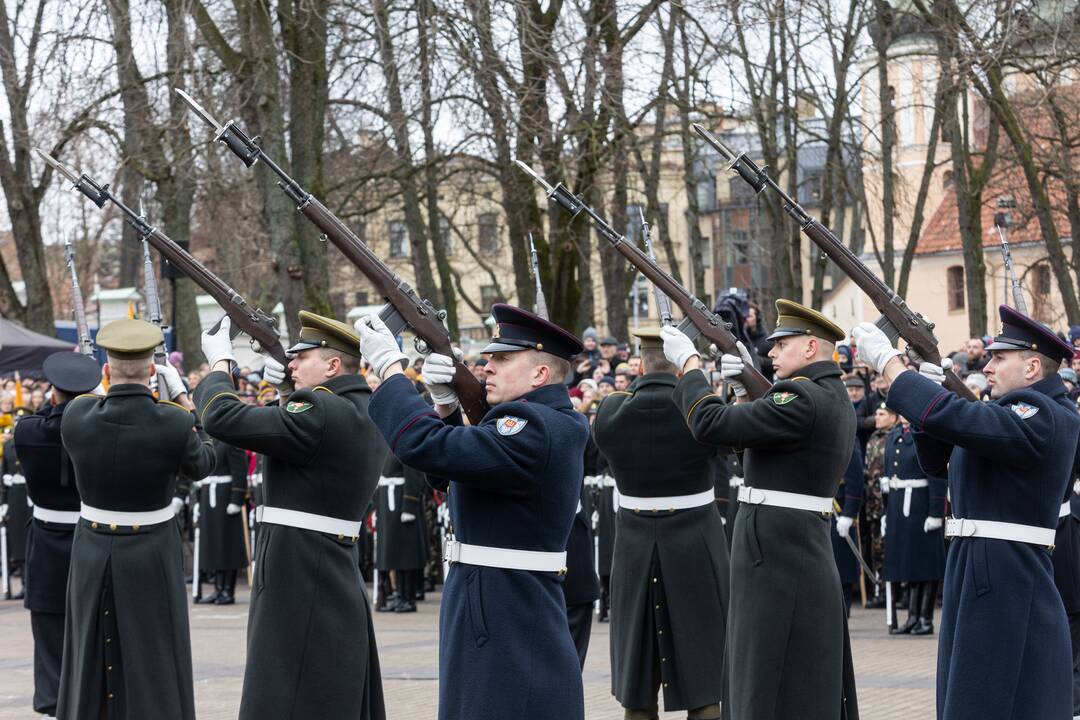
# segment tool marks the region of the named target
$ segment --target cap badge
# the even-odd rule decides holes
[[[494,339],[500,338],[500,324],[496,323],[493,330],[492,337]]]
[[[504,416],[497,421],[496,426],[500,435],[507,436],[515,435],[521,432],[526,426],[528,421],[524,419],[512,416]]]
[[[1015,403],[1009,407],[1022,419],[1028,419],[1039,413],[1039,408],[1026,403]]]

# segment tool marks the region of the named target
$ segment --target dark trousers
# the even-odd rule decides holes
[[[567,606],[567,615],[570,631],[579,659],[580,664],[583,669],[591,634],[591,630],[593,610],[593,603],[581,604]]]
[[[1080,715],[1080,613],[1068,615],[1073,657],[1073,712],[1074,716]]]
[[[34,643],[34,683],[33,706],[35,712],[55,716],[57,703],[63,648],[65,619],[63,614],[31,611],[31,626]]]

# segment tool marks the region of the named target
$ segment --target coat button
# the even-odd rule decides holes
[[[105,610],[104,613],[105,616],[107,616],[111,613],[110,612],[109,610]]]
[[[110,699],[110,700],[114,698],[114,693],[109,693],[108,695],[108,699]]]
[[[111,638],[106,638],[105,642],[107,643],[105,644],[111,644]]]
[[[91,528],[93,529],[97,529],[98,527],[98,523],[96,522],[91,522]]]
[[[140,525],[138,524],[134,524],[133,523],[132,528],[134,531],[138,531],[140,529]]]
[[[658,582],[658,580],[655,576],[653,579],[652,577],[652,582],[654,583]]]
[[[339,540],[342,540],[344,537],[345,536],[341,533],[340,532],[337,536],[338,541]]]
[[[655,607],[655,609],[659,610],[661,606],[660,604],[656,604]]]
[[[666,661],[666,657],[662,657],[661,660],[662,663],[665,663]]]
[[[107,666],[107,671],[111,672],[113,668],[112,664]]]
[[[110,529],[114,532],[117,528],[117,524],[115,523],[111,523],[110,525]]]

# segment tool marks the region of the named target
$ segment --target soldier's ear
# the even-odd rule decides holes
[[[103,366],[103,377],[108,385],[111,383],[111,370],[110,366],[107,361]]]

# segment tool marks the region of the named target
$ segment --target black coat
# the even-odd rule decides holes
[[[279,718],[381,718],[385,715],[378,659],[369,603],[360,573],[357,539],[264,522],[259,531],[248,631],[248,651],[239,717],[244,719]],[[322,386],[295,391],[284,407],[259,407],[245,404],[234,393],[229,375],[213,371],[197,387],[194,395],[209,434],[225,442],[266,455],[263,482],[264,505],[360,522],[375,491],[386,449],[367,413],[371,392],[362,376],[338,375]]]
[[[901,422],[888,433],[885,442],[883,463],[886,474],[882,478],[882,483],[893,477],[901,479],[927,479],[929,487],[891,490],[886,497],[886,528],[883,579],[892,582],[919,582],[941,580],[945,576],[944,528],[926,533],[924,527],[927,517],[944,518],[947,484],[943,477],[925,473],[919,464],[915,444],[914,433]],[[910,491],[910,503],[905,499]]]
[[[375,496],[376,517],[375,566],[379,571],[400,570],[418,570],[425,566],[428,556],[426,524],[422,507],[422,495],[427,489],[426,477],[423,473],[404,466],[391,454],[387,453],[378,489]],[[402,522],[402,513],[412,514],[413,520],[407,523]],[[400,480],[403,484],[385,485],[383,479]],[[392,496],[394,509],[390,508]]]
[[[575,515],[567,545],[567,571],[563,584],[563,592],[567,606],[590,604],[600,597],[600,588],[595,565],[594,538],[591,526],[591,510],[586,501],[589,491],[583,484],[581,495],[581,508]]]
[[[79,512],[80,504],[74,469],[61,441],[61,420],[67,403],[46,407],[34,415],[22,419],[15,428],[14,439],[26,479],[27,493],[36,505],[49,510]],[[35,520],[31,521],[27,531],[26,584],[25,607],[32,611],[64,614],[67,579],[75,526]]]
[[[613,694],[625,708],[646,708],[652,704],[653,676],[661,676],[665,710],[692,709],[721,702],[729,588],[728,546],[719,508],[712,502],[696,508],[657,512],[620,509],[611,580],[611,653]],[[677,378],[669,373],[651,373],[636,379],[627,392],[614,392],[600,404],[593,429],[596,445],[609,460],[620,494],[638,497],[679,496],[711,491],[714,486],[713,465],[718,449],[694,440],[672,398]]]
[[[3,521],[7,529],[7,544],[9,561],[22,562],[26,554],[26,535],[32,512],[28,497],[23,470],[13,441],[9,439],[4,443],[2,458],[0,458],[0,504],[8,504],[8,516]],[[19,420],[16,426],[23,421]]]
[[[548,385],[536,389],[521,398],[492,407],[479,425],[465,426],[459,411],[442,420],[419,396],[411,382],[401,374],[382,382],[371,403],[371,414],[395,454],[406,464],[448,483],[449,513],[456,538],[465,544],[556,553],[566,550],[580,495],[584,452],[588,431],[586,418],[573,410],[565,385]],[[440,648],[439,719],[444,720],[542,719],[579,720],[585,716],[579,656],[571,639],[560,576],[554,572],[537,572],[453,563],[447,576],[440,613]]]
[[[57,718],[97,718],[105,706],[109,718],[161,718],[189,720],[195,716],[188,614],[178,526],[174,520],[139,528],[111,527],[81,519],[75,533],[68,581],[64,647]],[[61,437],[72,461],[82,502],[97,509],[128,512],[157,511],[171,504],[179,475],[195,481],[208,474],[213,462],[213,448],[191,413],[172,403],[156,401],[147,386],[135,384],[113,384],[105,396],[85,395],[74,398],[62,414]]]
[[[214,441],[215,464],[209,476],[199,483],[197,497],[199,511],[200,545],[200,571],[237,570],[248,566],[243,533],[243,521],[240,514],[228,514],[228,504],[240,505],[242,513],[246,511],[244,500],[247,492],[247,456],[243,450],[220,441]],[[210,482],[220,477],[221,482]]]
[[[609,463],[590,436],[585,452],[584,461],[584,470],[590,501],[588,516],[590,523],[594,530],[596,570],[601,577],[610,577],[616,532],[616,519],[618,510],[617,497],[614,479],[610,473]]]
[[[773,720],[795,717],[811,720],[838,720],[845,710],[849,719],[857,717],[854,687],[846,645],[845,609],[831,543],[831,519],[810,511],[742,503],[736,517],[731,550],[732,581],[728,625],[728,658],[730,690],[724,705],[725,715],[735,719]],[[676,387],[674,399],[696,439],[725,448],[744,449],[743,463],[747,486],[832,498],[851,458],[855,439],[855,415],[835,362],[816,362],[801,369],[799,376],[776,383],[764,397],[748,403],[727,404],[714,394],[703,372],[686,372]]]
[[[1072,710],[1072,657],[1069,629],[1061,598],[1055,586],[1049,546],[968,536],[950,540],[946,566],[938,657],[937,708],[939,719],[1002,717],[1003,708],[1014,708],[1013,718],[1068,718]],[[892,384],[887,402],[917,428],[916,443],[920,464],[928,474],[948,475],[953,515],[957,518],[1008,522],[1051,529],[1057,526],[1059,509],[1071,477],[1080,425],[1080,415],[1058,403],[1066,389],[1057,374],[987,403],[966,401],[914,372],[904,372]]]
[[[858,519],[864,493],[863,455],[857,443],[852,452],[851,459],[837,490],[835,499],[840,509],[838,513],[834,513],[831,536],[834,556],[841,583],[847,585],[858,581],[861,570],[861,566],[844,538],[840,537],[836,530],[836,519],[841,516]],[[858,528],[853,525],[848,534],[858,547]]]

